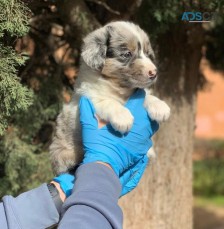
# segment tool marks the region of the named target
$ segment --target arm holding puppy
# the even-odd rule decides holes
[[[80,101],[80,120],[82,127],[82,132],[84,152],[84,157],[83,164],[77,170],[75,175],[76,179],[72,195],[65,201],[62,212],[63,216],[58,228],[74,228],[79,229],[88,228],[121,229],[123,220],[122,216],[122,212],[118,204],[118,200],[120,196],[125,194],[133,189],[138,183],[148,163],[147,152],[152,145],[151,137],[158,130],[158,124],[150,119],[143,105],[145,96],[144,90],[137,90],[129,100],[126,105],[134,117],[134,122],[130,131],[123,135],[115,131],[109,123],[101,128],[95,115],[95,109],[92,103],[88,98],[82,97]]]

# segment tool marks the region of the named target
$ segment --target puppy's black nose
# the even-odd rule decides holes
[[[148,75],[151,80],[155,79],[157,76],[157,70],[155,69],[153,70],[149,70]]]

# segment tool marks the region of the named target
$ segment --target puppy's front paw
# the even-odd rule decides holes
[[[169,118],[170,114],[170,108],[164,101],[157,99],[155,100],[151,100],[153,101],[147,100],[145,102],[145,106],[152,120],[154,120],[158,122],[166,121]]]
[[[114,113],[111,118],[110,122],[113,128],[121,133],[125,133],[129,131],[131,128],[132,127],[134,118],[128,109],[124,108],[122,109],[120,109],[115,112]]]
[[[147,155],[149,159],[155,159],[156,158],[156,154],[154,148],[152,147],[148,150]]]

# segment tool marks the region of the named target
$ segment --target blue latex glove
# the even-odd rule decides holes
[[[98,122],[95,116],[95,109],[92,103],[87,97],[81,97],[79,106],[80,110],[80,121],[82,128],[82,135],[84,151],[84,158],[83,163],[87,163],[99,161],[108,163],[119,177],[123,188],[122,193],[123,195],[133,189],[138,183],[144,171],[148,161],[146,154],[149,149],[152,145],[151,137],[158,129],[158,123],[150,119],[143,105],[145,96],[145,91],[139,89],[133,94],[125,105],[130,111],[134,117],[134,122],[132,128],[127,134],[123,135],[113,129],[110,124],[98,129]]]
[[[63,173],[65,174],[61,174],[53,179],[53,181],[54,181],[60,184],[61,189],[62,189],[66,196],[67,197],[71,195],[72,190],[74,186],[75,179],[74,175],[72,175],[68,173]]]
[[[149,159],[147,155],[145,155],[141,160],[128,169],[125,173],[121,174],[119,178],[122,185],[122,189],[121,196],[125,195],[134,189],[138,184],[148,164]]]
[[[148,163],[148,157],[145,155],[139,162],[135,164],[131,167],[124,173],[119,177],[121,183],[123,188],[122,187],[122,191],[121,196],[122,196],[133,190],[138,184],[143,174]],[[66,197],[69,197],[71,194],[74,186],[75,180],[75,176],[68,173],[64,173],[66,174],[61,174],[53,179],[55,181],[60,184],[60,186],[63,192],[65,193]]]

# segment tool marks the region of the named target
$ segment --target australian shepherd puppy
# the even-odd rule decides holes
[[[76,82],[74,94],[70,103],[64,106],[63,110],[59,115],[57,119],[57,129],[50,148],[50,153],[54,170],[57,174],[65,172],[72,167],[82,161],[83,157],[81,130],[79,119],[78,105],[80,96],[85,96],[91,99],[99,118],[111,124],[114,129],[122,133],[128,132],[132,126],[133,122],[133,117],[129,110],[123,106],[136,88],[145,88],[146,95],[144,104],[152,119],[159,122],[167,120],[170,114],[170,109],[167,104],[150,94],[149,87],[157,81],[157,69],[154,63],[154,53],[147,35],[140,27],[130,22],[119,21],[108,24],[101,28],[94,31],[85,37],[81,55],[81,64],[78,78]]]

